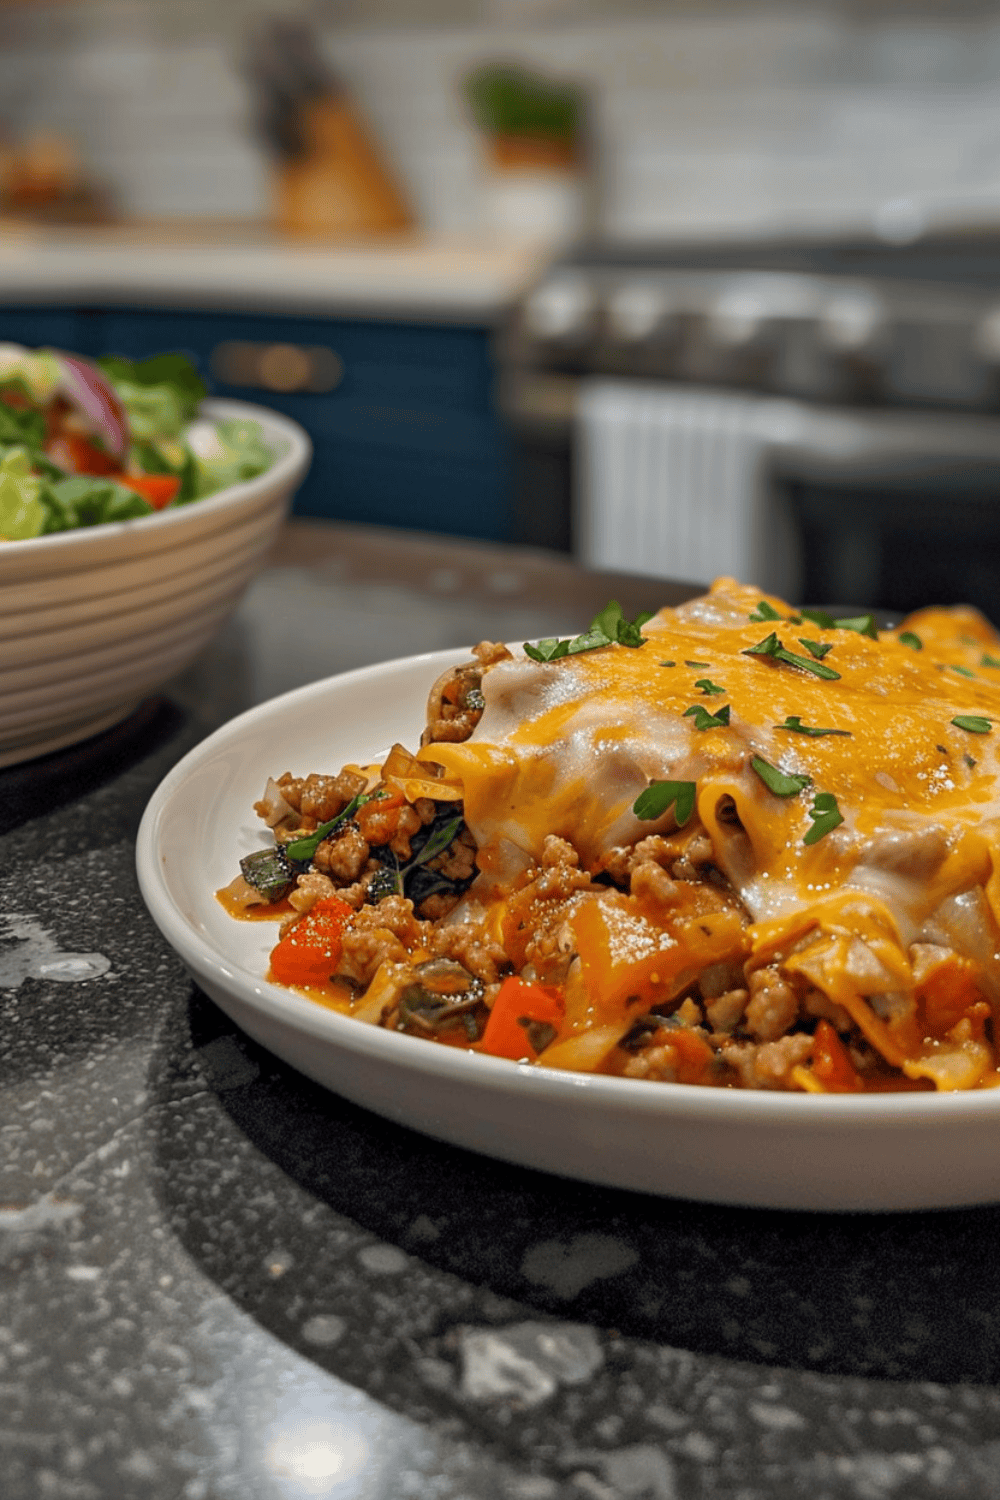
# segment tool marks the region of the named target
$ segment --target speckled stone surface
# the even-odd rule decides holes
[[[480,548],[425,546],[331,531],[324,548],[293,535],[204,660],[126,723],[90,744],[0,774],[0,1492],[4,1500],[423,1500],[868,1500],[1000,1497],[1000,1211],[867,1217],[780,1214],[707,1207],[587,1187],[476,1157],[393,1126],[316,1087],[246,1040],[192,983],[145,913],[134,876],[133,839],[148,796],[178,758],[231,713],[309,677],[380,657],[471,640],[578,628],[606,585]]]

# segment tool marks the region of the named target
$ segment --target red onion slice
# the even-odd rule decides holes
[[[110,454],[119,459],[125,459],[130,441],[130,430],[127,414],[110,381],[96,365],[76,356],[54,353],[60,371],[59,391],[85,418],[92,432],[99,437]]]

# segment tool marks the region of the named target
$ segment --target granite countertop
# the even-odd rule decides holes
[[[0,1492],[6,1500],[611,1500],[928,1500],[1000,1497],[1000,1319],[995,1286],[998,1209],[869,1217],[749,1211],[650,1198],[558,1179],[467,1154],[390,1124],[310,1083],[245,1038],[191,982],[144,910],[134,875],[133,839],[147,798],[176,760],[230,714],[310,677],[407,651],[577,628],[614,588],[628,610],[664,601],[671,588],[579,573],[565,558],[295,522],[234,618],[200,662],[116,729],[87,744],[1,773],[0,1092]]]
[[[291,240],[252,226],[134,225],[70,228],[0,221],[0,301],[70,304],[144,304],[329,314],[346,313],[483,323],[502,316],[544,264],[552,249],[546,245],[492,237],[411,235],[345,245]]]

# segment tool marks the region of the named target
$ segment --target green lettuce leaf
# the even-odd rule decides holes
[[[58,361],[51,352],[45,349],[31,350],[15,344],[3,343],[0,347],[0,389],[7,388],[17,392],[31,401],[33,406],[44,406],[54,395],[60,381],[60,370]]]
[[[107,478],[85,475],[73,475],[46,485],[40,497],[46,513],[44,530],[49,533],[135,518],[154,513],[153,508],[140,495]]]
[[[118,356],[108,356],[99,360],[98,364],[111,381],[127,411],[134,438],[140,442],[179,437],[184,426],[195,417],[200,402],[206,394],[206,388],[191,360],[181,353],[168,353],[140,361],[131,361]]]
[[[41,534],[45,526],[46,513],[40,497],[43,480],[32,472],[31,455],[26,447],[12,447],[7,450],[0,461],[0,537],[11,541],[31,539]]]
[[[18,408],[6,404],[0,394],[0,445],[22,445],[30,449],[40,449],[45,439],[46,426],[44,414],[40,411],[29,408]]]
[[[273,462],[273,455],[265,443],[261,426],[255,420],[233,419],[215,423],[217,442],[216,450],[204,456],[195,452],[194,459],[196,474],[195,486],[197,499],[212,494],[225,487],[251,479],[270,468]]]

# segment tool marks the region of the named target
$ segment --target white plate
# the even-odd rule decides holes
[[[885,1210],[958,1206],[1000,1201],[1000,1090],[954,1094],[830,1096],[723,1090],[561,1072],[477,1055],[353,1021],[263,980],[274,927],[230,920],[213,895],[236,874],[238,858],[267,842],[252,808],[270,774],[337,771],[345,761],[372,760],[397,740],[415,747],[423,724],[427,691],[438,674],[468,653],[447,651],[394,661],[312,684],[244,713],[197,746],[168,775],[150,801],[138,833],[137,862],[141,891],[156,923],[200,985],[251,1037],[321,1084],[393,1120],[449,1142],[519,1164],[601,1184],[720,1203],[796,1209]]]

